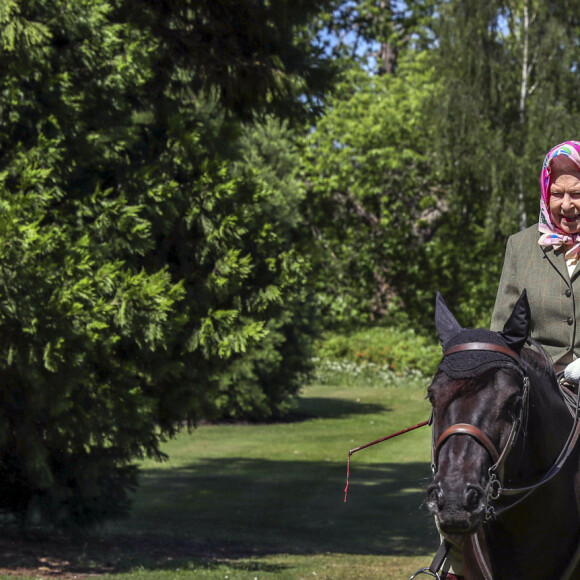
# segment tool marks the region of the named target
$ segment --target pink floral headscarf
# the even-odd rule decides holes
[[[539,239],[538,243],[543,246],[553,246],[556,250],[563,246],[570,246],[566,252],[566,259],[576,255],[580,255],[580,233],[574,234],[567,234],[554,223],[549,206],[550,198],[551,174],[551,162],[556,156],[565,155],[571,159],[580,171],[580,141],[566,141],[555,146],[549,151],[544,160],[541,173],[541,194],[539,224],[539,230],[542,234]]]

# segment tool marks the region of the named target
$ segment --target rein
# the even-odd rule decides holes
[[[580,435],[580,396],[575,397],[575,405],[573,414],[574,418],[573,426],[563,447],[555,462],[539,481],[532,485],[515,488],[503,488],[501,485],[498,489],[498,494],[506,496],[514,496],[524,494],[519,499],[510,505],[499,510],[499,514],[510,509],[525,499],[534,491],[549,481],[558,474],[575,447]],[[565,387],[560,386],[562,391]],[[497,517],[498,513],[492,514]]]
[[[344,503],[347,503],[347,499],[349,487],[350,473],[350,466],[351,456],[355,453],[362,450],[377,444],[393,438],[408,432],[430,424],[431,424],[432,420],[430,417],[430,419],[399,431],[379,439],[352,449],[348,452],[347,467],[346,486],[344,490]]]

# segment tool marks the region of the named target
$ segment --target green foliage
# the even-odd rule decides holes
[[[558,141],[577,138],[569,129],[578,126],[578,64],[577,19],[569,16],[580,6],[576,0],[563,5],[556,2],[478,2],[471,0],[402,3],[362,1],[341,3],[336,11],[326,17],[327,27],[338,40],[334,51],[347,61],[343,82],[334,93],[327,112],[307,140],[305,178],[308,189],[307,217],[314,235],[316,286],[326,325],[354,325],[386,317],[394,310],[403,309],[416,329],[432,327],[435,291],[440,290],[466,326],[488,326],[507,236],[537,220],[540,166],[545,152]],[[352,61],[382,58],[388,53],[396,56],[396,67],[382,69],[393,74],[373,75]]]
[[[408,0],[404,3],[384,0],[343,0],[335,3],[333,10],[322,14],[318,23],[323,32],[322,37],[328,40],[327,50],[331,51],[335,59],[345,68],[360,65],[379,74],[390,74],[397,70],[398,58],[409,46],[420,50],[429,46],[432,35],[431,30],[433,16],[437,3],[432,0]]]
[[[347,334],[333,333],[327,335],[317,343],[315,352],[318,360],[317,369],[319,375],[321,367],[329,368],[328,362],[347,362],[340,367],[347,373],[349,369],[356,375],[362,370],[370,375],[379,373],[386,377],[391,373],[398,377],[418,374],[424,377],[433,376],[441,358],[441,348],[434,340],[430,340],[424,335],[417,334],[414,330],[391,327],[372,327]],[[339,367],[334,364],[329,366],[339,372]]]
[[[359,324],[385,315],[394,296],[411,286],[407,293],[414,293],[417,279],[412,269],[421,251],[421,220],[431,205],[437,207],[441,196],[437,171],[429,145],[429,128],[425,121],[425,102],[433,91],[435,83],[426,57],[419,55],[400,62],[397,76],[371,77],[362,70],[350,70],[330,103],[330,109],[306,141],[304,175],[308,190],[306,213],[313,239],[317,277],[314,279],[326,324]]]
[[[164,66],[168,61],[185,73],[180,80],[184,89],[217,94],[222,105],[239,117],[250,118],[265,110],[295,120],[303,120],[311,115],[314,109],[319,109],[333,75],[332,62],[325,56],[311,30],[312,21],[319,12],[332,4],[331,0],[278,0],[274,2],[258,2],[246,0],[126,0],[112,4],[119,4],[118,14],[150,32],[157,41],[156,56],[158,74],[165,75]]]
[[[270,107],[278,111],[293,103],[299,111],[306,106],[290,89],[300,83],[306,95],[310,66],[317,66],[304,27],[316,3],[273,7],[235,3],[251,21],[251,28],[237,27],[233,55],[220,52],[205,35],[190,34],[193,29],[227,33],[233,25],[230,3],[148,2],[93,0],[54,3],[42,0],[13,0],[0,7],[2,65],[0,119],[0,346],[0,456],[4,459],[0,509],[23,516],[34,515],[58,525],[88,525],[125,514],[137,476],[132,461],[145,457],[164,459],[159,443],[182,427],[209,417],[262,418],[284,413],[310,364],[311,303],[306,285],[309,260],[293,243],[302,193],[295,180],[297,156],[288,124],[266,119],[262,125],[244,124],[230,113],[237,110],[247,118]]]
[[[427,259],[422,261],[418,272],[444,293],[465,325],[489,325],[507,236],[537,221],[539,210],[539,176],[543,157],[550,147],[562,140],[576,138],[569,130],[579,122],[576,94],[579,88],[576,67],[580,53],[575,40],[577,22],[564,14],[559,3],[494,1],[483,3],[465,0],[442,3],[440,19],[432,26],[440,42],[432,54],[432,63],[440,81],[427,105],[439,172],[446,187],[447,214],[427,250]],[[423,290],[411,296],[416,311],[427,297]]]

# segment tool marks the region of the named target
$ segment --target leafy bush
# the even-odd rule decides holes
[[[319,367],[322,361],[347,361],[360,369],[364,368],[368,371],[374,367],[378,371],[390,371],[399,377],[411,373],[419,373],[425,376],[433,375],[441,357],[441,349],[434,339],[430,340],[411,329],[376,327],[357,331],[351,334],[335,334],[328,335],[317,344],[316,351]]]

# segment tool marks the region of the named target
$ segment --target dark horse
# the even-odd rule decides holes
[[[443,537],[462,551],[464,576],[469,580],[580,579],[580,486],[577,408],[574,397],[559,385],[550,359],[542,348],[529,339],[530,310],[524,290],[502,332],[462,328],[446,306],[441,296],[437,295],[436,324],[444,352],[442,362],[427,392],[433,408],[433,480],[428,489],[427,504]]]

